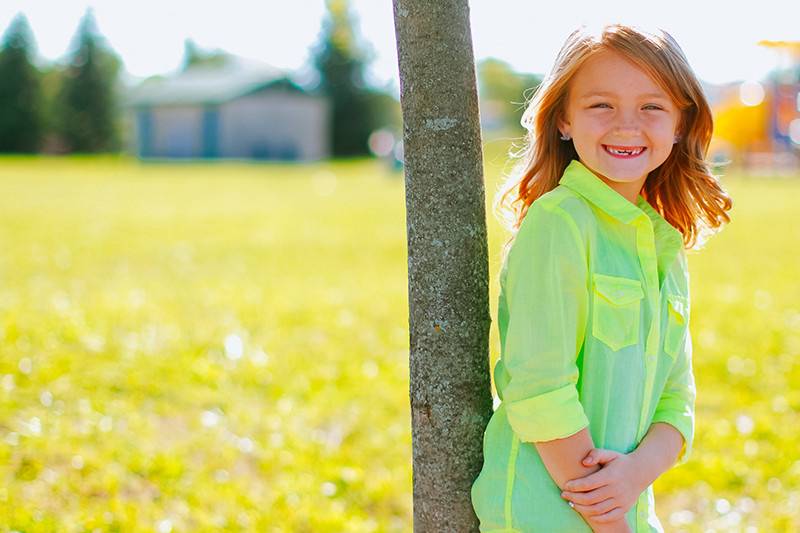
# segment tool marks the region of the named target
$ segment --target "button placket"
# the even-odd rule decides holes
[[[645,282],[645,289],[649,303],[651,321],[645,345],[644,363],[645,367],[645,382],[642,408],[640,414],[638,433],[638,440],[642,439],[647,429],[645,426],[650,408],[651,399],[655,376],[657,360],[660,309],[659,305],[659,291],[656,253],[653,227],[649,217],[644,214],[636,220],[636,235],[637,253]]]

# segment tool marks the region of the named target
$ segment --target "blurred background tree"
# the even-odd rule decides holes
[[[331,105],[331,135],[333,157],[342,156],[363,155],[369,152],[367,143],[370,133],[379,126],[380,107],[385,101],[368,88],[365,79],[365,70],[372,57],[372,52],[365,49],[356,37],[348,0],[327,0],[327,14],[323,23],[319,41],[313,48],[312,62],[320,77],[319,88],[320,92],[328,97]]]
[[[477,68],[478,80],[478,88],[481,104],[482,120],[487,130],[498,130],[514,135],[521,135],[524,131],[520,123],[526,104],[530,99],[542,80],[542,75],[515,72],[507,62],[494,58],[488,58],[478,62]]]
[[[35,55],[34,39],[26,17],[20,13],[13,20],[4,36],[0,45],[0,122],[0,152],[34,153],[38,151],[43,137],[43,129],[41,75],[30,59]]]
[[[97,31],[92,9],[89,8],[82,19],[73,42],[73,52],[63,72],[54,110],[57,115],[55,126],[68,150],[74,152],[100,152],[115,151],[119,149],[121,136],[119,121],[122,115],[119,111],[119,74],[122,64],[120,58],[108,47]]]

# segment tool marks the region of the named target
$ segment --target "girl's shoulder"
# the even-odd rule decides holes
[[[529,206],[504,258],[504,263],[512,256],[521,256],[536,255],[543,242],[558,243],[557,248],[562,249],[569,248],[568,242],[573,241],[581,249],[585,249],[589,242],[595,215],[583,198],[578,196],[566,187],[558,186],[539,197]]]
[[[532,203],[529,210],[536,209],[541,209],[557,213],[577,227],[581,235],[585,237],[588,229],[596,224],[596,215],[586,200],[568,187],[560,185],[543,194]]]

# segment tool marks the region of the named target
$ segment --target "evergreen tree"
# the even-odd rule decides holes
[[[112,151],[118,149],[120,144],[120,133],[117,126],[118,116],[118,78],[121,62],[117,55],[104,45],[101,37],[97,32],[92,10],[90,7],[82,19],[74,40],[74,49],[64,73],[58,97],[59,129],[65,143],[73,152],[93,152]]]
[[[21,13],[15,17],[3,38],[0,48],[0,152],[35,152],[39,149],[43,133],[42,120],[42,95],[40,83],[40,74],[31,61],[31,57],[34,53],[34,41],[26,17]]]
[[[62,83],[64,67],[57,62],[51,62],[41,66],[42,113],[43,127],[44,133],[39,153],[56,154],[62,154],[68,152],[68,148],[65,144],[60,132],[60,119],[58,98]]]
[[[376,120],[373,111],[372,98],[364,80],[365,69],[372,55],[362,49],[356,38],[348,0],[327,0],[327,15],[324,21],[319,43],[313,49],[313,63],[320,77],[320,92],[329,98],[332,110],[331,127],[332,149],[334,156],[362,155],[368,153],[368,137],[375,127]]]

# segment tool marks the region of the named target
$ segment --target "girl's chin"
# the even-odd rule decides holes
[[[639,169],[631,169],[619,168],[618,166],[602,165],[598,170],[603,176],[613,181],[623,183],[635,182],[641,179],[642,175],[647,175],[647,173]]]
[[[631,160],[622,160],[615,158],[606,158],[602,156],[593,160],[582,159],[584,165],[591,169],[595,174],[601,174],[602,176],[617,182],[634,182],[647,175],[649,171],[644,159],[640,158],[636,158]]]

